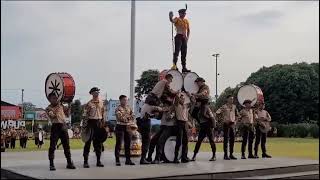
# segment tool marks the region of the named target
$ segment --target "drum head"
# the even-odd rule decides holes
[[[185,99],[184,104],[188,104],[192,102],[191,101],[188,95],[184,92],[180,93],[183,94],[183,95]]]
[[[72,138],[73,136],[73,131],[70,129],[68,129],[68,134],[69,138]]]
[[[56,73],[52,73],[47,77],[45,85],[45,90],[46,96],[48,99],[48,95],[53,92],[57,95],[59,102],[62,98],[64,93],[64,86],[62,78]]]
[[[238,101],[242,107],[243,105],[244,107],[243,102],[246,100],[250,100],[252,101],[251,105],[254,106],[256,104],[258,97],[257,90],[255,86],[251,85],[244,85],[246,86],[242,86],[239,90],[237,96]]]
[[[179,71],[175,70],[170,70],[166,73],[169,74],[171,74],[173,76],[173,80],[170,84],[170,88],[175,91],[177,91],[181,90],[181,89],[183,86],[183,79],[182,75]]]
[[[164,155],[166,159],[167,160],[172,162],[174,160],[174,156],[176,141],[176,136],[171,136],[166,140],[164,148]],[[182,151],[182,145],[181,145],[179,150],[178,159],[182,158],[181,157]]]
[[[90,128],[83,128],[81,132],[81,138],[84,143],[85,143],[89,140],[91,136],[91,132]]]
[[[197,93],[199,89],[198,85],[194,82],[199,76],[195,73],[194,72],[190,72],[186,74],[184,78],[184,87],[185,91],[192,93]]]

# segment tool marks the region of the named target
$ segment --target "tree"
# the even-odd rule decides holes
[[[82,113],[83,112],[81,107],[81,103],[79,99],[75,100],[73,103],[72,101],[71,108],[71,121],[72,123],[76,123],[81,121]]]
[[[140,77],[140,79],[136,80],[137,84],[137,86],[135,88],[135,93],[138,95],[145,95],[152,91],[153,87],[155,86],[159,79],[159,71],[157,70],[146,70],[148,71],[143,71]]]
[[[302,122],[306,120],[319,120],[319,112],[318,108],[319,104],[319,63],[314,63],[310,64],[304,63],[297,63],[289,65],[276,65],[269,67],[263,67],[256,72],[251,74],[249,78],[247,79],[246,84],[254,84],[260,87],[263,91],[266,105],[266,109],[268,109],[274,120],[280,123],[295,123]]]

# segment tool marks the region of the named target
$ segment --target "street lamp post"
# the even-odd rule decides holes
[[[129,98],[131,108],[133,109],[134,107],[133,98],[134,100],[134,83],[135,61],[134,57],[135,59],[135,0],[131,0],[131,39],[130,56],[130,100]]]
[[[216,58],[218,58],[220,54],[217,53],[212,55],[214,58],[215,56],[216,64],[216,93],[215,98],[217,102],[218,96],[218,87],[217,89],[218,79],[217,81],[218,77],[218,73],[217,66],[218,59]]]

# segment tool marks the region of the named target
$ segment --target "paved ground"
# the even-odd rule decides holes
[[[9,152],[1,153],[1,168],[13,171],[24,175],[42,179],[55,179],[59,178],[70,179],[86,179],[113,178],[111,179],[138,178],[164,177],[176,175],[181,175],[196,174],[214,172],[227,172],[258,169],[289,166],[308,164],[319,164],[318,160],[295,159],[289,158],[254,159],[226,161],[222,159],[222,153],[217,153],[217,161],[213,162],[207,161],[211,157],[211,153],[200,153],[196,162],[194,162],[183,164],[171,164],[149,165],[138,165],[139,159],[140,158],[133,158],[133,160],[137,165],[133,166],[128,166],[124,165],[124,159],[121,159],[122,165],[121,167],[116,167],[114,160],[114,153],[110,151],[104,152],[102,159],[105,167],[99,168],[95,166],[95,161],[96,161],[94,153],[90,152],[89,162],[92,168],[86,169],[82,168],[83,159],[82,156],[82,150],[72,150],[72,154],[74,162],[77,168],[76,170],[69,170],[65,168],[66,163],[62,149],[61,150],[56,151],[56,160],[55,162],[57,171],[49,171],[49,164],[46,151],[36,152]],[[190,151],[189,154],[191,156]]]

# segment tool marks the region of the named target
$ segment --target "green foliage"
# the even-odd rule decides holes
[[[137,84],[137,86],[135,88],[135,93],[138,95],[143,95],[148,94],[151,90],[152,92],[153,87],[155,86],[159,79],[159,71],[157,70],[146,70],[148,71],[143,71],[143,73],[141,75],[140,79],[136,80]]]
[[[309,128],[310,134],[313,138],[319,138],[319,126],[316,124],[310,124],[310,130]]]
[[[71,105],[71,122],[74,123],[79,123],[81,120],[82,115],[83,111],[82,107],[81,109],[81,104],[80,99],[79,101],[78,99],[74,101]]]
[[[249,78],[247,79],[246,84],[254,84],[260,87],[263,91],[266,105],[266,108],[272,116],[273,120],[282,123],[299,123],[309,119],[315,119],[319,121],[319,112],[318,108],[319,104],[319,63],[314,63],[310,64],[304,63],[297,63],[290,65],[276,65],[269,67],[263,67],[256,72],[251,74]]]
[[[277,124],[273,123],[272,126],[277,128],[277,136],[280,137],[297,137],[304,138],[309,136],[310,137],[318,138],[319,136],[319,126],[316,124],[301,123],[295,124]]]

